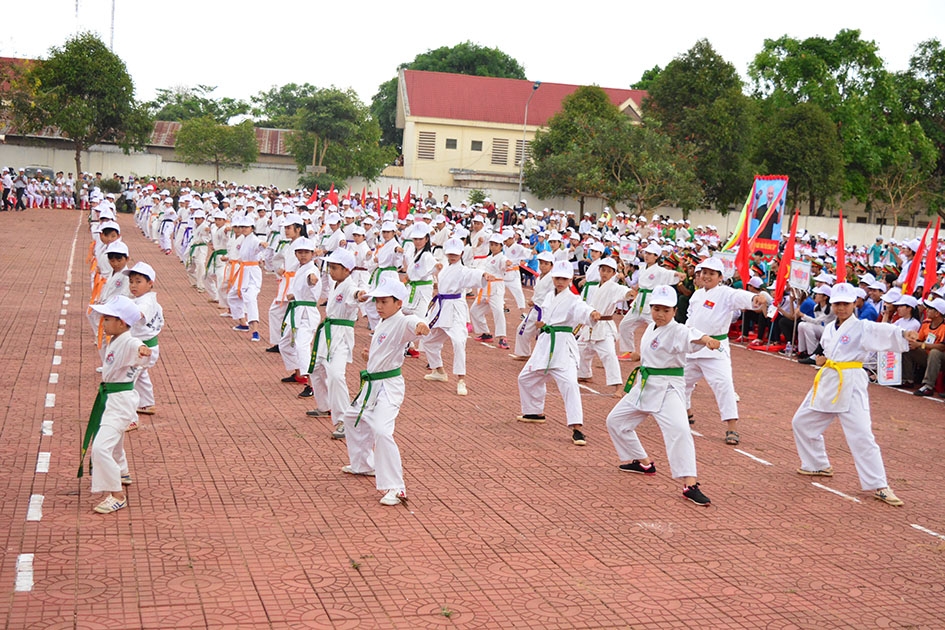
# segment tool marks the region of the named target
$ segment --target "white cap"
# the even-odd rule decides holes
[[[195,219],[205,219],[206,215],[204,211],[202,210],[197,210],[192,214],[192,218]]]
[[[654,242],[650,242],[643,250],[644,253],[648,253],[653,254],[658,256],[662,254],[662,250],[659,245]]]
[[[832,291],[830,286],[826,285],[822,285],[813,289],[813,294],[819,294],[824,295],[831,298]]]
[[[844,282],[834,285],[830,290],[830,298],[829,302],[832,304],[839,303],[852,303],[856,301],[855,287],[848,283]]]
[[[920,248],[920,243],[919,239],[913,239],[904,243],[904,245],[908,248],[914,252],[918,252],[919,246]]]
[[[542,261],[554,263],[555,259],[554,255],[549,251],[546,250],[539,253],[536,257],[538,261]]]
[[[754,276],[749,280],[748,285],[754,288],[759,289],[762,287],[763,283],[762,279],[758,276]]]
[[[315,252],[313,251],[316,249],[314,240],[306,237],[299,237],[293,244],[293,248],[295,251],[302,250]]]
[[[873,282],[869,285],[868,289],[874,290],[878,290],[885,293],[887,289],[886,284],[879,280]]]
[[[596,251],[602,253],[606,250],[603,244],[599,242],[595,242],[589,247],[589,251]]]
[[[431,233],[430,225],[421,221],[421,222],[416,223],[411,227],[409,229],[409,234],[410,238],[423,238],[427,236]]]
[[[304,225],[304,219],[298,214],[293,213],[289,213],[284,216],[282,220],[282,226],[295,225]]]
[[[551,277],[566,278],[573,278],[574,272],[572,265],[569,261],[560,260],[555,262],[551,272]]]
[[[381,226],[381,232],[396,232],[396,224],[391,221],[385,221]]]
[[[334,224],[341,223],[341,215],[336,212],[332,212],[327,215],[326,224]]]
[[[156,278],[154,269],[149,264],[142,262],[138,262],[132,267],[121,272],[126,275],[130,275],[131,273],[135,273],[143,275],[149,278],[153,282]]]
[[[454,238],[452,238],[447,240],[443,247],[445,254],[450,255],[461,255],[463,252],[464,246],[461,240]]]
[[[110,316],[117,317],[130,326],[141,320],[143,316],[138,306],[130,298],[120,295],[112,297],[106,304],[94,304],[91,308],[104,316]]]
[[[345,267],[346,269],[351,270],[356,266],[356,262],[354,254],[343,248],[339,247],[334,250],[326,260],[327,263],[332,264],[332,263],[339,264]]]
[[[886,294],[881,297],[882,301],[888,304],[892,304],[899,300],[901,296],[901,289],[896,287],[889,290]]]
[[[215,220],[217,219],[221,219],[226,220],[227,216],[225,212],[221,210],[218,210],[212,214],[212,218]]]
[[[724,265],[720,259],[715,257],[711,257],[699,263],[696,267],[696,271],[701,270],[713,270],[719,272],[720,274],[724,273]]]
[[[604,258],[599,262],[599,267],[608,267],[616,271],[617,269],[617,265],[615,261],[611,258]]]
[[[945,315],[945,299],[938,297],[940,298],[928,299],[924,300],[924,304],[931,308],[937,310],[940,314]]]
[[[859,277],[860,284],[864,283],[868,285],[873,284],[876,280],[874,275],[870,273],[867,273]]]
[[[854,291],[856,298],[865,300],[867,296],[866,291],[859,287],[856,287]]]
[[[560,241],[562,240],[561,235],[560,233],[556,231],[552,231],[548,237],[549,242],[550,241]]]
[[[112,253],[121,254],[125,256],[129,256],[129,248],[124,242],[120,241],[114,241],[107,246],[104,253],[108,254]]]
[[[660,285],[654,288],[648,299],[648,303],[652,305],[658,305],[672,307],[676,307],[678,298],[675,290],[668,285]]]
[[[390,278],[383,278],[377,287],[366,293],[368,297],[376,298],[381,297],[393,297],[401,302],[407,297],[408,293],[405,285],[398,280],[394,280]]]
[[[893,304],[896,306],[908,306],[914,308],[918,305],[918,301],[913,296],[909,295],[903,295]]]
[[[351,231],[352,235],[360,235],[364,236],[366,234],[365,230],[362,226],[358,225],[355,225],[352,229]]]
[[[120,225],[114,221],[106,221],[99,224],[100,230],[104,230],[109,228],[114,229],[120,233],[121,231]]]
[[[489,239],[489,243],[503,244],[505,239],[503,237],[500,233],[493,233]]]

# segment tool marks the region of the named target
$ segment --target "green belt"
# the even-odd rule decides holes
[[[587,281],[584,285],[582,291],[582,300],[586,301],[590,286],[597,286],[601,283],[598,281]]]
[[[190,247],[188,253],[188,264],[192,262],[193,258],[194,252],[197,247],[204,246],[206,247],[209,244],[205,243],[193,243]]]
[[[134,389],[134,382],[118,383],[102,382],[100,386],[90,414],[89,421],[84,436],[80,459],[80,464],[77,477],[83,477],[84,459],[90,445],[97,433],[100,427],[102,416],[105,410],[108,395],[116,392],[131,391]],[[90,474],[91,472],[91,462],[90,464]]]
[[[354,404],[364,388],[364,384],[367,383],[367,387],[362,404],[355,422],[355,426],[357,426],[364,412],[367,402],[370,397],[372,389],[372,383],[375,381],[383,380],[401,376],[401,368],[398,367],[391,370],[380,372],[370,373],[365,370],[360,371],[360,385],[359,390],[352,404]]]
[[[417,287],[420,286],[429,286],[433,285],[433,280],[413,280],[406,283],[411,286],[410,294],[408,299],[408,303],[412,303],[414,299]]]
[[[728,339],[728,334],[726,333],[727,334],[715,335],[710,335],[711,338],[719,341],[723,341]]]
[[[653,289],[638,288],[638,294],[642,296],[639,307],[639,311],[641,314],[645,306],[646,300],[648,295],[653,292]]]
[[[275,251],[280,253],[281,249],[283,249],[285,245],[290,243],[293,241],[289,240],[281,239],[278,243]]]
[[[639,374],[641,381],[641,394],[649,376],[684,376],[684,368],[680,367],[666,368],[649,368],[642,366],[637,366],[630,374],[624,388],[624,392],[630,392]]]
[[[374,286],[375,281],[379,274],[385,271],[393,271],[397,272],[399,268],[391,266],[392,267],[379,267],[374,270],[371,275],[369,279],[369,284]]]
[[[222,255],[228,254],[226,249],[219,249],[213,251],[208,258],[206,268],[209,269],[213,266],[216,259]]]
[[[150,348],[158,347],[159,340],[157,335],[149,339],[143,340],[144,345]]]
[[[547,374],[552,360],[555,347],[556,333],[573,333],[573,328],[569,326],[558,326],[544,325],[539,331],[539,333],[545,333],[551,336],[549,355],[548,363],[545,369],[545,373]]]
[[[314,339],[313,348],[309,369],[309,374],[313,372],[316,361],[320,337],[323,329],[325,330],[326,342],[326,359],[330,359],[331,343],[332,337],[331,330],[333,326],[342,326],[354,328],[355,324],[355,320],[342,319],[338,318],[325,318],[319,325],[316,330]]]
[[[294,310],[298,307],[318,307],[318,303],[315,301],[302,301],[290,300],[287,305],[285,314],[284,314],[280,331],[284,333],[285,329],[286,319],[288,318],[290,321],[291,330],[294,332],[297,328],[295,322],[295,315]]]

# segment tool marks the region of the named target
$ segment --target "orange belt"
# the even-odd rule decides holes
[[[223,282],[225,282],[228,290],[233,287],[234,277],[235,277],[233,271],[236,266],[240,264],[240,261],[231,259],[226,262],[226,266],[224,270]]]
[[[93,240],[89,245],[89,250],[86,259],[87,264],[91,263],[91,261],[95,259],[94,253],[96,242]]]
[[[92,292],[90,298],[88,313],[92,313],[91,305],[97,303],[103,288],[107,282],[106,278],[100,274],[97,273],[93,282]]]
[[[485,292],[486,302],[491,298],[491,286],[493,282],[498,282],[502,280],[497,280],[495,281],[487,281],[487,287],[484,289],[480,289],[477,294],[476,303],[477,304],[481,303],[483,296],[484,290]]]
[[[97,329],[97,345],[98,349],[102,349],[104,338],[104,317],[100,316]]]
[[[282,302],[287,300],[287,297],[291,279],[296,275],[296,272],[285,271],[283,274],[283,278],[285,281],[285,285],[278,299],[278,301]]]
[[[241,291],[243,284],[244,275],[244,271],[245,267],[259,266],[259,261],[237,261],[238,266],[239,264],[239,269],[235,283],[237,287],[237,296],[242,297]]]

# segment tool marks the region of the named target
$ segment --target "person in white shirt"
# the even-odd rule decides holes
[[[555,262],[553,254],[549,251],[542,251],[537,256],[540,276],[535,284],[532,296],[526,303],[530,309],[525,318],[519,326],[516,332],[513,359],[520,361],[527,361],[532,352],[532,347],[538,334],[536,323],[541,320],[542,314],[540,305],[554,289],[554,284],[550,272]]]
[[[612,319],[617,305],[630,297],[631,291],[616,280],[617,268],[616,262],[612,258],[600,259],[595,269],[599,283],[586,303],[602,315],[600,319],[590,327],[582,327],[578,341],[580,356],[578,371],[578,382],[586,382],[592,380],[592,364],[595,354],[601,361],[605,371],[606,385],[615,387],[614,395],[618,397],[622,384],[622,376],[616,352],[616,342],[617,330]]]
[[[503,252],[503,236],[499,233],[494,233],[489,240],[490,255],[483,260],[478,261],[477,267],[496,279],[488,282],[485,288],[480,289],[473,305],[470,310],[470,316],[473,328],[473,333],[477,335],[476,340],[482,342],[490,342],[497,338],[496,348],[505,349],[510,349],[506,336],[507,326],[504,311],[504,304],[505,284],[503,278],[508,268],[508,262]],[[495,337],[490,333],[486,316],[491,311],[495,330]]]
[[[642,323],[648,323],[652,321],[649,314],[648,296],[657,286],[677,284],[684,279],[683,274],[662,267],[657,264],[663,251],[657,243],[651,242],[643,250],[643,255],[645,266],[634,275],[637,283],[637,292],[628,312],[621,320],[618,329],[621,351],[627,353],[635,351],[636,347],[635,337],[638,326]],[[622,359],[628,358],[625,353]]]

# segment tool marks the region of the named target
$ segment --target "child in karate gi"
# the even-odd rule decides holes
[[[381,233],[382,241],[378,245],[373,256],[368,262],[373,266],[369,279],[369,287],[374,288],[386,279],[399,281],[399,275],[398,271],[401,267],[403,250],[397,243],[395,238],[396,226],[392,221],[385,221],[381,226]],[[364,310],[368,320],[369,328],[373,331],[379,321],[374,301],[366,301]]]
[[[285,320],[289,292],[291,282],[298,270],[300,263],[295,254],[295,248],[305,229],[302,217],[296,214],[290,214],[281,219],[287,243],[277,243],[278,252],[273,254],[270,263],[280,279],[276,294],[270,306],[268,314],[269,320],[269,341],[271,345],[266,352],[279,352],[282,335],[282,324]],[[269,247],[267,252],[273,248]]]
[[[437,263],[432,251],[430,236],[430,226],[424,222],[418,222],[408,229],[412,240],[413,250],[409,255],[405,252],[404,260],[409,291],[408,298],[402,307],[405,314],[425,317],[434,293],[434,273],[437,267]],[[419,352],[412,347],[406,349],[407,355],[414,358],[419,357]]]
[[[655,287],[648,300],[653,321],[648,325],[642,337],[640,353],[633,352],[630,360],[641,360],[641,365],[632,372],[624,389],[629,393],[621,399],[607,417],[606,424],[619,458],[627,462],[618,466],[621,471],[654,476],[656,468],[644,449],[635,431],[636,427],[649,415],[653,416],[662,432],[672,477],[683,481],[683,496],[697,505],[708,506],[711,502],[701,491],[697,478],[694,441],[687,421],[684,400],[685,381],[683,377],[687,354],[693,345],[701,345],[710,350],[719,349],[719,341],[674,320],[678,295],[670,286]]]
[[[880,449],[872,432],[868,393],[869,377],[861,365],[870,353],[891,351],[900,353],[908,351],[910,342],[918,338],[917,332],[904,330],[894,325],[860,320],[853,316],[856,297],[854,286],[841,282],[832,288],[830,302],[837,319],[826,326],[821,341],[823,355],[817,355],[816,362],[821,368],[815,377],[813,386],[794,415],[792,426],[801,466],[797,471],[801,475],[831,477],[834,473],[827,456],[823,434],[835,418],[839,419],[854,461],[862,490],[873,491],[876,499],[895,506],[904,505],[888,485]]]
[[[99,282],[99,289],[97,297],[93,300],[93,304],[105,304],[112,298],[118,295],[130,296],[127,277],[123,272],[126,267],[129,256],[129,250],[126,244],[120,240],[109,243],[104,250],[104,255],[107,260],[110,274],[107,278],[101,275]],[[103,324],[103,317],[90,306],[88,316],[93,329],[96,333],[96,338],[103,360],[106,340]]]
[[[259,264],[266,245],[254,234],[254,223],[250,217],[244,217],[233,222],[233,227],[238,230],[243,238],[238,247],[237,264],[227,298],[231,317],[239,322],[232,330],[251,333],[251,341],[256,342],[261,341],[257,330],[259,317],[258,298],[262,282],[262,276]]]
[[[194,225],[186,258],[186,268],[191,285],[197,288],[198,293],[205,293],[204,288],[210,236],[210,227],[203,210],[196,210],[192,215]]]
[[[503,277],[504,284],[507,292],[511,294],[515,302],[517,310],[516,314],[520,319],[524,319],[524,311],[526,307],[526,301],[522,287],[522,273],[520,269],[521,264],[531,258],[532,254],[530,249],[516,241],[516,232],[510,227],[505,227],[501,233],[504,240],[504,253],[508,261],[507,269]]]
[[[581,446],[586,445],[586,439],[583,433],[583,411],[577,379],[578,349],[573,330],[578,325],[588,326],[599,319],[600,314],[570,291],[574,267],[566,260],[558,260],[550,273],[553,279],[554,289],[540,305],[542,316],[536,324],[539,334],[534,350],[518,377],[522,414],[517,418],[519,422],[545,423],[544,407],[547,381],[553,378],[564,403],[568,428],[572,429],[572,443]]]
[[[542,251],[537,256],[540,277],[535,283],[532,298],[526,302],[530,309],[522,322],[518,327],[516,334],[513,359],[519,361],[527,361],[532,352],[532,347],[538,334],[535,324],[541,320],[541,309],[540,305],[544,300],[554,289],[554,284],[550,272],[555,261],[554,256],[550,251]]]
[[[376,476],[376,488],[387,493],[380,501],[382,505],[397,505],[407,500],[400,453],[394,439],[395,422],[404,399],[405,389],[401,369],[404,359],[403,349],[406,343],[429,333],[429,326],[416,315],[403,315],[401,307],[408,294],[406,287],[398,280],[386,278],[360,299],[373,299],[380,320],[371,339],[370,349],[364,349],[361,354],[367,361],[366,370],[361,372],[361,388],[343,416],[349,460],[349,464],[342,468],[342,472],[357,475]]]
[[[606,384],[614,387],[614,396],[620,396],[623,383],[616,348],[617,329],[612,320],[617,304],[629,298],[632,292],[616,281],[617,267],[616,262],[611,258],[595,260],[595,275],[599,279],[585,302],[601,314],[600,319],[591,327],[582,327],[578,342],[580,361],[578,369],[578,382],[590,381],[592,377],[592,364],[595,354],[601,361],[605,371]]]
[[[636,330],[640,323],[650,323],[649,307],[647,303],[649,294],[659,285],[674,285],[686,278],[683,274],[659,266],[658,262],[662,252],[661,248],[655,243],[650,243],[643,251],[645,267],[639,270],[636,275],[637,281],[637,293],[628,312],[620,322],[618,329],[621,350],[626,353],[632,352],[636,350],[635,336]]]
[[[473,328],[473,333],[477,335],[476,340],[482,342],[489,342],[493,340],[493,335],[489,333],[489,329],[485,314],[491,311],[495,329],[495,337],[499,339],[496,347],[503,349],[511,349],[506,339],[506,322],[504,312],[504,303],[505,285],[502,279],[507,271],[508,262],[503,252],[503,238],[501,234],[497,233],[490,236],[489,245],[490,254],[485,258],[477,261],[477,268],[498,279],[488,282],[487,286],[479,290],[474,303],[470,310],[470,315]]]
[[[431,372],[423,377],[427,381],[448,382],[448,377],[443,367],[442,348],[448,338],[451,342],[454,354],[453,371],[458,380],[456,393],[462,397],[468,394],[465,382],[468,309],[464,296],[467,290],[483,287],[493,276],[484,273],[482,269],[472,269],[463,265],[461,261],[464,247],[462,241],[450,238],[443,246],[448,265],[438,264],[437,283],[437,294],[433,299],[432,307],[427,317],[430,333],[421,343],[421,349],[426,355]]]
[[[228,218],[224,212],[218,210],[212,215],[213,225],[210,229],[209,253],[206,264],[206,273],[204,279],[204,287],[208,295],[208,301],[212,303],[219,303],[226,290],[224,283],[224,271],[227,266],[226,259],[229,236],[226,224]]]
[[[316,246],[313,240],[305,237],[299,237],[294,241],[292,250],[296,263],[293,274],[286,281],[286,306],[282,321],[276,326],[280,333],[278,348],[286,370],[292,371],[290,375],[281,380],[287,383],[304,383],[305,387],[298,396],[302,398],[312,397],[313,393],[307,375],[311,361],[312,343],[316,328],[321,320],[317,302],[320,288],[316,288],[320,275],[314,258]]]
[[[139,396],[139,406],[136,413],[146,415],[154,415],[156,410],[153,386],[150,377],[150,369],[155,366],[159,358],[158,336],[164,325],[163,310],[157,300],[153,290],[155,275],[154,269],[146,263],[139,262],[122,272],[127,275],[129,291],[135,305],[139,310],[140,316],[131,327],[130,334],[144,343],[151,350],[149,361],[137,374],[135,380],[135,390]],[[136,419],[129,426],[127,430],[135,430],[138,426]]]
[[[138,399],[133,383],[138,372],[148,361],[152,350],[140,340],[129,334],[129,329],[140,317],[138,306],[125,296],[116,296],[106,304],[96,304],[92,308],[103,317],[105,332],[110,338],[103,363],[102,380],[84,437],[78,476],[82,477],[85,456],[91,445],[91,458],[90,465],[92,478],[91,491],[108,493],[94,509],[96,513],[107,514],[126,507],[128,501],[123,487],[132,483],[123,446],[124,433],[134,420]]]

